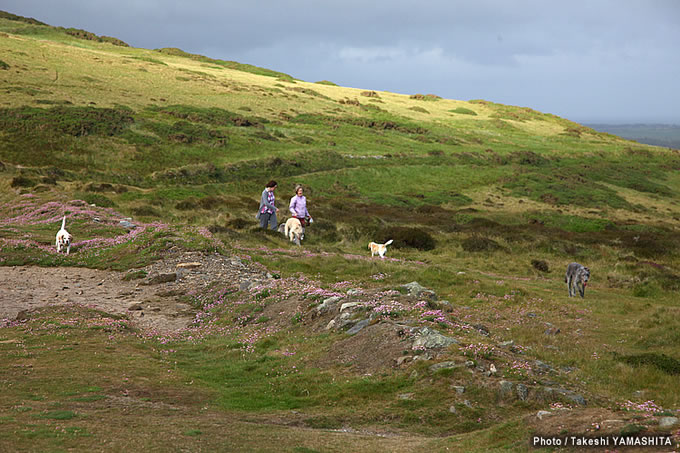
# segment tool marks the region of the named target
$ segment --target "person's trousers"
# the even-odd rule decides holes
[[[268,224],[270,229],[275,230],[277,229],[277,220],[276,213],[269,213],[265,212],[260,214],[260,225],[262,229],[267,228]]]

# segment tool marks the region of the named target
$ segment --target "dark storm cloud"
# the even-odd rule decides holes
[[[89,0],[0,0],[0,9],[56,25],[82,28],[101,35],[115,36],[139,48],[179,47],[189,52],[271,68],[310,81],[331,80],[344,86],[409,93],[432,93],[455,99],[485,99],[508,104],[528,106],[579,121],[655,121],[680,123],[678,79],[680,72],[680,54],[676,49],[680,39],[680,2],[673,0],[580,0],[559,2],[540,0],[415,1],[257,0],[250,2],[215,0],[176,1],[142,0],[93,1]]]

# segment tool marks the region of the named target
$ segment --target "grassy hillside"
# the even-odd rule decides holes
[[[83,449],[116,438],[116,448],[161,447],[170,435],[188,449],[230,449],[220,440],[226,431],[244,451],[267,447],[275,437],[284,451],[343,451],[349,441],[354,451],[420,451],[424,448],[488,451],[496,449],[525,450],[537,410],[567,407],[575,411],[625,409],[639,417],[633,429],[649,429],[646,415],[677,415],[680,277],[680,152],[627,141],[549,114],[483,100],[449,100],[430,94],[406,95],[341,87],[329,82],[307,82],[272,70],[190,54],[177,49],[137,49],[115,40],[0,13],[0,265],[75,266],[126,271],[141,268],[176,250],[233,255],[278,277],[270,290],[249,294],[216,277],[208,291],[184,295],[199,311],[211,312],[223,330],[200,339],[147,337],[104,314],[75,311],[35,316],[30,325],[8,320],[0,331],[0,355],[14,367],[2,371],[4,411],[0,412],[0,444],[28,449]],[[328,365],[320,356],[348,340],[347,334],[312,329],[313,313],[322,299],[350,287],[399,300],[371,325],[429,325],[460,343],[413,361],[411,366],[365,371],[356,359]],[[301,251],[278,235],[259,231],[254,218],[262,189],[269,179],[278,180],[277,203],[284,208],[296,183],[303,183],[314,220]],[[133,416],[141,437],[120,440],[125,413],[83,404],[117,395],[129,384],[115,380],[117,366],[145,404]],[[536,399],[504,398],[500,378],[531,387],[559,386],[586,397],[586,409],[558,396]],[[572,260],[588,265],[593,275],[584,299],[567,297],[563,271]],[[276,333],[248,344],[244,328],[262,329],[272,324],[278,304],[293,301],[297,311]],[[64,214],[76,241],[69,257],[53,252],[54,235]],[[401,301],[402,285],[414,280],[437,293],[436,302]],[[370,259],[366,243],[394,239],[386,260]],[[473,359],[473,368],[430,371],[433,363]],[[106,366],[106,373],[84,365],[76,374],[66,364],[70,361]],[[187,409],[174,417],[163,403],[181,400]],[[41,378],[20,384],[28,362]],[[128,235],[117,222],[126,217],[140,227]],[[109,355],[107,364],[93,358],[96,350]],[[485,374],[491,361],[499,371],[496,377]],[[314,284],[293,292],[296,280]],[[167,413],[171,423],[157,429]]]

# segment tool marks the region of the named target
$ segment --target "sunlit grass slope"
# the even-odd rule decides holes
[[[503,105],[483,100],[452,100],[425,93],[396,93],[341,87],[329,82],[302,81],[289,74],[170,49],[149,50],[130,47],[119,41],[0,14],[0,265],[81,266],[122,270],[138,268],[160,258],[170,248],[238,254],[286,279],[310,276],[325,288],[345,281],[354,286],[390,290],[415,280],[436,292],[449,318],[484,327],[492,336],[479,335],[480,328],[460,333],[445,323],[436,327],[468,344],[514,341],[529,360],[540,360],[565,371],[558,382],[583,393],[594,407],[614,407],[628,400],[652,400],[670,410],[678,407],[678,373],[680,266],[679,151],[630,142],[530,108]],[[253,355],[241,356],[239,338],[212,338],[206,343],[173,344],[173,361],[187,383],[193,381],[220,411],[253,411],[307,411],[306,426],[338,430],[346,426],[379,426],[425,436],[484,432],[480,452],[496,448],[524,449],[526,431],[520,418],[540,408],[534,403],[497,404],[496,394],[481,382],[468,385],[477,405],[455,414],[431,396],[446,393],[470,373],[417,374],[389,373],[379,376],[348,376],[337,383],[331,371],[309,367],[299,356],[312,356],[343,337],[313,336],[291,321],[291,331],[255,345]],[[259,232],[254,217],[262,188],[269,179],[278,180],[278,205],[284,208],[296,183],[304,183],[313,222],[301,252],[278,235]],[[563,270],[574,260],[589,266],[593,276],[584,299],[568,299]],[[65,213],[78,240],[88,242],[66,258],[52,252],[53,233]],[[58,395],[46,389],[50,403],[65,405],[64,394],[85,399],[105,390],[76,391],[60,380]],[[472,446],[469,436],[435,440],[408,438],[405,446]],[[26,403],[38,394],[22,386],[4,404],[46,410],[50,404]],[[366,242],[395,239],[386,260],[369,260]],[[149,345],[126,335],[124,345],[167,365]],[[114,221],[128,217],[140,227],[135,237],[123,236]],[[276,293],[245,302],[234,295],[234,307],[274,304]],[[70,440],[82,447],[94,428],[85,422]],[[287,439],[287,446],[324,449],[322,440],[304,444]],[[271,355],[294,346],[301,354],[294,358]],[[7,415],[19,426],[32,420],[24,413]],[[44,447],[67,446],[44,433]],[[294,366],[302,370],[298,381],[285,374]],[[16,340],[22,331],[14,329],[0,340]],[[224,325],[235,321],[235,313],[221,313]],[[415,395],[414,400],[394,401],[401,393]],[[160,371],[133,367],[139,376]],[[240,427],[232,435],[244,437],[249,427]],[[412,322],[401,312],[391,321]],[[551,326],[560,328],[560,335],[546,335]],[[276,378],[266,375],[268,368],[282,372]],[[464,355],[457,349],[446,352],[459,359]],[[196,300],[197,310],[212,302]],[[264,390],[278,388],[280,399]],[[46,339],[61,347],[60,337]],[[239,389],[250,382],[252,393]]]

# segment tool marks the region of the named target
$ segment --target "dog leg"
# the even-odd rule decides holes
[[[572,297],[572,281],[571,277],[567,277],[568,295],[570,297]]]

